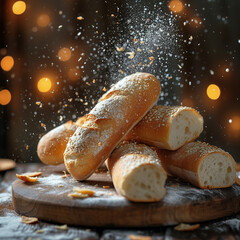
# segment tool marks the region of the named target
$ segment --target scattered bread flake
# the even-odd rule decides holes
[[[30,149],[29,148],[29,145],[26,145],[26,150]]]
[[[27,224],[32,224],[38,222],[38,218],[34,217],[30,217],[22,216],[21,222]]]
[[[58,185],[58,187],[63,187],[63,185]]]
[[[148,60],[153,61],[154,59],[154,57],[152,56],[148,58],[150,59]]]
[[[135,52],[133,51],[131,52],[127,52],[126,54],[130,55],[128,57],[129,59],[133,59],[135,55]]]
[[[92,82],[95,83],[96,81],[94,78]]]
[[[40,108],[42,108],[42,104],[39,100],[38,102],[37,100],[36,105],[39,105]]]
[[[142,41],[139,43],[144,44],[144,41]]]
[[[120,69],[119,72],[122,74],[124,74],[124,71]]]
[[[68,227],[65,223],[65,225],[57,226],[55,226],[55,229],[62,230],[64,231],[68,229]]]
[[[98,142],[98,146],[101,146],[103,144],[100,142]]]
[[[111,187],[109,186],[103,186],[104,189],[109,189]]]
[[[68,197],[83,199],[84,198],[92,197],[95,193],[94,191],[87,189],[83,189],[76,187],[74,188],[73,189],[73,193],[68,194]]]
[[[89,196],[93,196],[95,193],[96,192],[89,189],[82,189],[78,187],[74,187],[73,190],[75,192],[76,192],[88,195]]]
[[[38,178],[36,177],[30,177],[22,175],[20,175],[16,174],[17,177],[21,180],[27,182],[32,182],[30,183],[36,182]]]
[[[189,39],[191,42],[193,40],[193,36],[190,36]]]
[[[81,199],[90,197],[86,194],[78,193],[79,192],[76,192],[68,194],[68,197],[77,198]]]
[[[22,180],[26,182],[36,182],[38,178],[36,177],[39,176],[43,173],[41,172],[30,172],[32,173],[17,174],[16,173],[16,177],[17,177],[21,180]]]
[[[108,90],[104,87],[102,90],[106,92]]]
[[[83,20],[85,19],[81,16],[77,17],[77,20]]]
[[[175,229],[173,230],[180,231],[193,231],[199,228],[200,226],[200,224],[195,224],[193,225],[181,223],[173,228]]]
[[[124,48],[122,47],[116,47],[116,49],[119,53],[120,52],[124,51]]]
[[[35,233],[41,233],[45,232],[45,229],[38,229],[40,230],[36,230]]]
[[[41,126],[44,128],[47,126],[43,123],[41,123]]]
[[[128,238],[131,240],[151,240],[151,237],[150,236],[146,236],[134,235],[128,235]]]
[[[141,52],[143,51],[139,48],[137,48],[137,51]]]
[[[116,15],[112,14],[111,13],[111,17],[114,17]]]

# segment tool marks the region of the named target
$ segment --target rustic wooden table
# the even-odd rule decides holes
[[[90,229],[85,228],[68,226],[66,230],[57,229],[55,224],[44,222],[39,222],[35,224],[25,224],[21,222],[21,216],[15,213],[12,207],[12,203],[11,184],[16,178],[15,174],[18,173],[34,171],[43,165],[37,164],[18,164],[14,170],[3,173],[0,174],[0,239],[26,239],[30,240],[39,239],[67,239],[102,239],[106,240],[110,239],[114,240],[115,239],[132,239],[147,240],[154,239],[159,240],[168,239],[224,239],[228,240],[236,239],[240,239],[240,213],[223,219],[201,223],[200,228],[192,232],[178,232],[174,230],[172,226],[168,227],[143,228],[115,229],[94,228]]]

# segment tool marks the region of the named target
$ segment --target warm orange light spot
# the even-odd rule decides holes
[[[0,91],[0,104],[3,105],[7,105],[11,100],[11,94],[7,89],[3,89],[5,90]]]
[[[62,48],[58,51],[58,57],[60,61],[68,61],[71,57],[71,50],[68,48],[64,48],[66,47]]]
[[[1,61],[1,66],[4,71],[10,71],[14,65],[14,59],[10,56],[5,56]]]
[[[209,98],[213,100],[217,100],[220,96],[221,92],[219,87],[217,85],[213,84],[212,84],[208,86],[207,90],[207,94]]]
[[[76,81],[80,79],[80,70],[76,68],[71,68],[70,70],[69,68],[68,74],[68,78],[73,81]]]
[[[20,15],[24,13],[26,9],[26,3],[23,1],[17,1],[13,4],[12,9],[13,13],[17,15]]]
[[[230,126],[232,130],[236,131],[240,131],[240,116],[233,116],[232,119]]]
[[[37,25],[40,27],[47,27],[49,25],[50,21],[50,17],[46,14],[40,14],[42,15],[38,16],[37,21]]]
[[[183,3],[179,0],[171,0],[169,3],[169,7],[172,12],[177,13],[181,12],[183,9]]]
[[[49,91],[51,89],[52,85],[51,80],[48,78],[41,78],[38,82],[37,86],[39,91],[44,93]]]

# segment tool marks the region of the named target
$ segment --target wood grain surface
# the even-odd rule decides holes
[[[133,203],[118,195],[114,189],[109,174],[106,172],[95,173],[87,181],[79,182],[70,177],[62,178],[64,166],[48,166],[40,169],[44,173],[36,183],[26,183],[20,180],[16,180],[12,186],[12,200],[15,211],[26,216],[34,216],[42,220],[65,224],[86,226],[113,227],[145,227],[165,225],[170,225],[183,222],[187,223],[205,221],[231,215],[232,214],[240,211],[240,187],[236,185],[230,188],[225,189],[205,190],[199,189],[191,185],[169,177],[167,184],[167,193],[162,201],[155,203]],[[94,197],[83,199],[74,199],[67,196],[72,192],[73,187],[77,187],[94,190],[96,193]],[[109,186],[109,188],[104,188],[104,186]]]

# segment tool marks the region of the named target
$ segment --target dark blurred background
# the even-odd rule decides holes
[[[36,149],[39,138],[48,131],[70,119],[75,120],[90,110],[102,94],[116,81],[131,73],[142,71],[153,73],[161,80],[162,92],[158,103],[166,105],[182,105],[194,107],[205,117],[205,128],[200,140],[216,145],[231,153],[237,162],[240,156],[240,82],[240,27],[239,0],[208,0],[203,1],[193,0],[189,1],[177,0],[159,1],[149,0],[111,1],[97,0],[93,1],[59,0],[23,1],[1,0],[0,15],[0,129],[0,158],[11,158],[19,162],[38,162]]]

